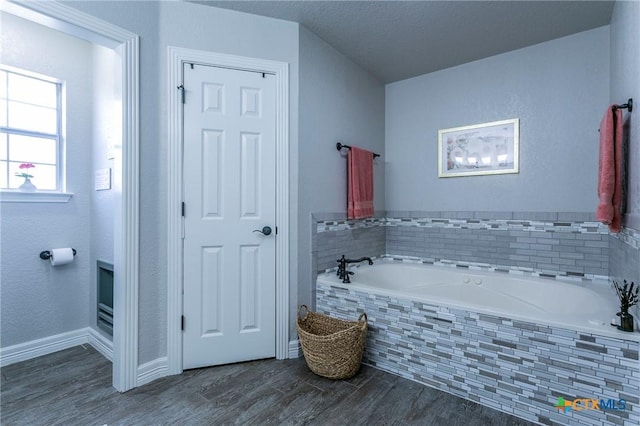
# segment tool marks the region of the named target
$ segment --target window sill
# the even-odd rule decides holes
[[[30,203],[68,203],[74,194],[72,193],[50,192],[41,191],[31,192],[9,191],[0,191],[0,202],[5,203],[9,202]]]

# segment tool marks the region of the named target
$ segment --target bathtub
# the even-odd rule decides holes
[[[349,267],[354,274],[350,276],[351,283],[342,283],[334,271],[318,275],[317,282],[340,287],[355,289],[372,293],[399,297],[432,304],[519,320],[635,341],[640,341],[640,332],[628,333],[620,331],[609,324],[620,309],[614,291],[607,282],[573,282],[498,272],[491,272],[382,259],[371,265],[364,264]]]
[[[352,266],[351,283],[342,283],[333,271],[318,275],[316,286],[316,311],[352,321],[363,311],[367,313],[369,325],[362,362],[373,367],[519,417],[540,424],[631,426],[640,424],[640,332],[624,333],[609,324],[619,307],[614,292],[607,283],[568,282],[509,273],[483,271],[400,261],[385,258],[372,265]],[[612,401],[626,400],[626,410],[572,410],[565,412],[556,408],[559,396],[568,401],[584,398]]]

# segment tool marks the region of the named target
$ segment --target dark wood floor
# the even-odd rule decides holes
[[[303,359],[282,361],[268,360],[186,371],[183,375],[164,378],[120,395],[111,385],[111,363],[89,346],[78,347],[1,368],[0,421],[1,425],[185,425],[262,424],[363,425],[527,425],[531,423],[395,376],[364,366],[356,377],[345,381],[332,381],[315,375],[309,371]]]

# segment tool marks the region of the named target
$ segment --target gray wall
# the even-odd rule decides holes
[[[299,117],[300,121],[298,218],[299,222],[299,241],[298,294],[291,304],[302,303],[311,305],[312,280],[315,283],[315,276],[312,272],[312,256],[311,235],[312,213],[336,212],[346,218],[346,155],[342,155],[334,148],[337,141],[371,150],[382,155],[384,151],[384,85],[357,65],[306,29],[300,27],[300,104]],[[374,209],[384,210],[385,191],[384,184],[385,163],[384,155],[374,161]]]
[[[89,279],[90,263],[91,151],[92,129],[92,55],[91,44],[7,14],[2,14],[1,38],[3,63],[58,78],[67,81],[67,137],[66,141],[67,163],[67,191],[75,194],[68,203],[41,204],[37,203],[2,203],[0,218],[2,244],[0,253],[1,317],[0,347],[5,347],[89,326],[91,288]],[[38,257],[40,251],[56,247],[72,246],[79,252],[73,264],[54,268]],[[33,172],[37,186],[37,166]]]
[[[625,225],[635,231],[627,229],[622,236],[612,237],[610,256],[610,276],[620,282],[624,279],[640,284],[640,121],[638,117],[640,101],[640,38],[637,33],[640,22],[640,2],[616,1],[611,22],[611,103],[625,103],[628,98],[633,98],[636,104],[632,113],[623,110],[625,121],[625,142],[627,146],[627,184]],[[640,319],[640,306],[636,306],[635,316]],[[630,239],[626,234],[635,234],[635,239]]]
[[[611,103],[625,103],[628,98],[633,98],[636,103],[634,110],[631,114],[624,110],[626,134],[626,142],[628,147],[627,170],[627,178],[628,190],[626,199],[627,211],[624,224],[640,231],[640,120],[637,113],[640,109],[640,38],[638,34],[638,27],[640,23],[640,2],[616,1],[610,27],[611,27]]]
[[[297,216],[298,75],[298,24],[184,2],[81,2],[66,2],[66,4],[140,35],[140,218],[140,272],[139,315],[139,365],[166,355],[166,337],[167,281],[166,277],[167,245],[166,223],[167,193],[166,167],[167,163],[167,47],[172,46],[282,61],[290,64],[290,111],[291,175],[290,214],[294,222]],[[291,258],[291,282],[294,287],[297,279],[297,229],[292,222],[290,230],[292,251]],[[295,315],[292,311],[292,322]]]
[[[387,85],[386,96],[386,210],[458,211],[517,211],[590,212],[595,208],[598,143],[598,125],[609,99],[609,30],[607,26],[444,70]],[[439,179],[437,165],[437,138],[439,129],[520,117],[520,174]]]

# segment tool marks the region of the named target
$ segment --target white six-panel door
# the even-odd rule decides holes
[[[184,197],[185,201],[184,222],[183,368],[187,369],[271,357],[275,356],[275,129],[275,79],[273,75],[208,66],[187,64],[184,68]],[[267,225],[273,232],[268,236],[259,231]]]

